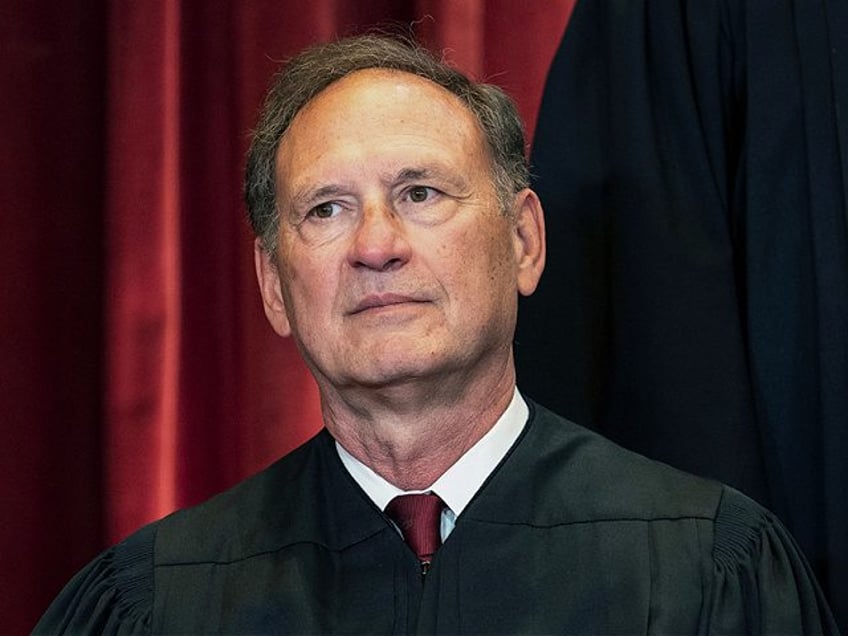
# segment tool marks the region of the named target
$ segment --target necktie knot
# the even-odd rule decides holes
[[[427,570],[435,552],[441,544],[440,528],[441,522],[441,513],[445,506],[444,502],[436,495],[431,493],[399,495],[387,505],[386,512],[399,528],[406,542],[417,556],[422,565],[423,571]]]

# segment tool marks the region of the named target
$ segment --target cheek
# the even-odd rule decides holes
[[[503,283],[512,278],[515,272],[515,262],[514,247],[508,229],[500,224],[490,229],[488,235],[482,239],[482,244],[476,248],[488,257],[487,265],[488,277],[492,283]]]
[[[446,257],[442,260],[442,280],[449,293],[454,307],[466,312],[470,308],[473,313],[481,317],[490,312],[492,307],[500,307],[509,296],[517,293],[516,289],[512,247],[509,241],[504,235],[491,232],[484,234],[477,230],[466,234],[461,241],[445,250]]]
[[[320,269],[309,271],[301,270],[295,273],[290,281],[289,288],[291,299],[295,306],[305,317],[314,322],[323,319],[333,306],[335,301],[335,279],[329,272]]]
[[[283,294],[289,316],[293,323],[303,327],[320,320],[326,311],[321,309],[328,304],[327,296],[331,281],[330,272],[326,271],[311,259],[307,259],[296,251],[289,251],[285,257],[283,288]]]

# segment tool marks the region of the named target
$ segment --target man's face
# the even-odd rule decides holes
[[[280,334],[292,333],[320,385],[338,388],[353,386],[381,387],[423,378],[467,376],[510,362],[518,292],[530,293],[539,275],[525,272],[524,238],[513,214],[502,214],[493,184],[485,142],[473,116],[456,96],[428,81],[406,73],[374,69],[356,72],[329,86],[298,113],[282,141],[276,158],[280,225],[276,268],[260,250],[256,254],[267,316]]]

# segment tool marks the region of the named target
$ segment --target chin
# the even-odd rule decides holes
[[[394,356],[366,356],[361,360],[367,360],[367,364],[362,364],[355,367],[349,377],[350,384],[372,388],[385,388],[412,383],[437,376],[445,372],[447,365],[444,361],[436,360],[431,354],[423,355],[419,358],[407,355],[399,358],[396,353]]]

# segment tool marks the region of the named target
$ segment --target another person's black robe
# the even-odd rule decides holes
[[[142,530],[98,558],[71,581],[36,627],[36,633],[215,633],[645,633],[836,633],[823,598],[795,544],[774,517],[738,492],[637,456],[533,404],[525,432],[461,515],[424,579],[417,560],[388,521],[346,472],[326,431],[265,471],[203,505],[173,515]]]
[[[521,303],[515,349],[520,386],[531,396],[577,422],[593,427],[625,446],[688,471],[727,482],[769,507],[784,521],[810,559],[844,629],[848,629],[848,187],[848,3],[843,0],[757,1],[749,0],[585,0],[577,4],[547,81],[532,154],[534,185],[545,207],[548,236],[548,264],[537,293]]]

